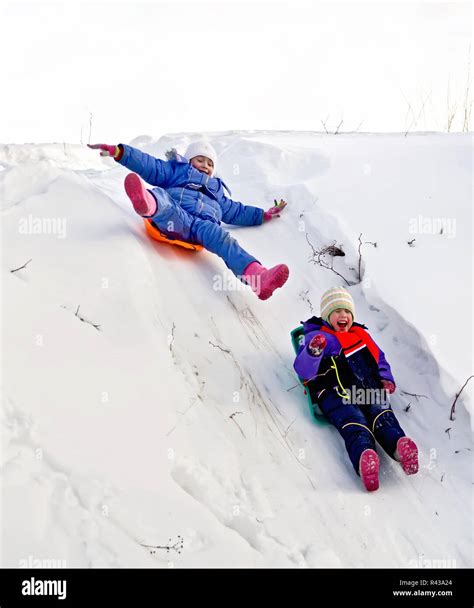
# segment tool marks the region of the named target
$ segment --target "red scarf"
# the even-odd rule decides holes
[[[352,325],[348,332],[338,332],[324,326],[321,327],[321,331],[334,335],[342,346],[345,356],[348,357],[366,346],[378,364],[379,349],[368,333],[361,327],[356,325]]]

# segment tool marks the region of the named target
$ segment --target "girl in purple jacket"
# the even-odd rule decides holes
[[[371,338],[364,325],[354,322],[355,310],[354,302],[349,292],[343,288],[330,288],[321,298],[321,318],[313,317],[304,323],[304,342],[300,346],[294,365],[294,369],[307,386],[316,403],[328,421],[334,425],[344,439],[347,451],[356,473],[360,475],[367,490],[372,491],[379,488],[379,459],[376,452],[376,439],[389,456],[400,462],[405,473],[409,475],[418,472],[418,451],[415,442],[405,435],[388,401],[388,395],[394,392],[396,388],[390,367],[382,351]]]

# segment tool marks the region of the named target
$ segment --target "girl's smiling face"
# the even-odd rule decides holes
[[[204,173],[210,176],[212,176],[214,169],[214,162],[210,159],[204,156],[196,156],[190,160],[190,164],[199,171]]]
[[[348,332],[353,323],[353,319],[352,314],[349,310],[340,308],[332,312],[329,318],[329,322],[332,326],[335,331],[340,332]]]

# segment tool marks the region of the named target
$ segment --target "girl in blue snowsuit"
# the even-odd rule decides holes
[[[388,401],[388,393],[393,393],[396,388],[391,369],[382,351],[369,335],[364,325],[354,322],[355,305],[351,296],[345,288],[333,288],[323,294],[321,302],[321,317],[313,317],[304,323],[304,341],[300,347],[294,363],[294,369],[307,387],[313,401],[320,409],[329,422],[335,426],[345,441],[346,449],[356,473],[361,475],[366,488],[370,491],[378,489],[379,460],[376,451],[376,439],[390,457],[400,461],[406,474],[416,473],[418,469],[418,456],[416,444],[405,435]]]
[[[150,220],[162,233],[171,238],[199,244],[222,258],[230,270],[242,281],[249,284],[261,300],[269,298],[275,289],[282,286],[288,278],[289,270],[285,264],[280,264],[268,270],[259,263],[256,258],[243,249],[236,240],[221,226],[221,222],[244,226],[260,225],[278,215],[287,203],[283,201],[266,211],[260,208],[234,201],[226,195],[225,190],[230,191],[222,180],[213,176],[217,159],[216,151],[207,141],[201,140],[190,144],[183,158],[173,150],[173,159],[163,161],[128,145],[111,146],[104,144],[97,144],[88,147],[101,150],[102,156],[111,156],[119,163],[132,171],[125,179],[125,189],[137,213]],[[138,175],[154,188],[146,190]]]

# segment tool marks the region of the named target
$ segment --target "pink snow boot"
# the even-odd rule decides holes
[[[269,269],[264,268],[260,263],[255,261],[249,264],[244,271],[243,277],[246,282],[261,300],[265,300],[271,297],[275,289],[282,287],[289,277],[289,268],[283,263]]]
[[[399,460],[404,471],[407,475],[411,475],[417,473],[419,468],[418,459],[418,449],[414,441],[407,437],[403,437],[398,440],[395,458]]]
[[[129,173],[126,177],[124,182],[125,190],[132,203],[136,213],[144,217],[151,217],[157,212],[157,203],[153,195],[147,191],[139,176],[133,173]]]
[[[359,462],[359,471],[365,487],[369,491],[376,491],[379,487],[379,469],[380,465],[377,453],[372,449],[366,449],[361,454]]]

